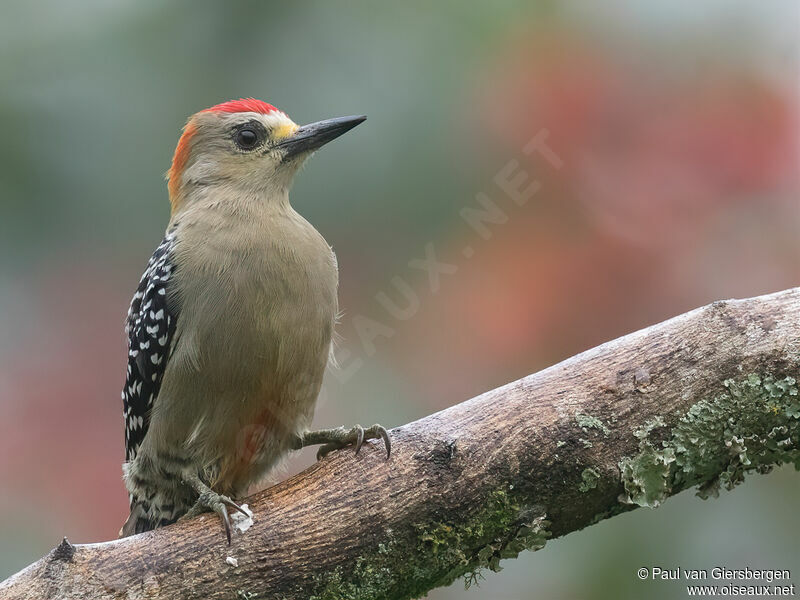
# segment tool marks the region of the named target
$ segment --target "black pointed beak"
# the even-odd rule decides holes
[[[315,150],[350,130],[366,120],[366,115],[334,118],[305,125],[298,128],[292,136],[280,142],[276,146],[284,150],[284,160],[292,158]]]

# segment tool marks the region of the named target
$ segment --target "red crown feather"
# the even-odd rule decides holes
[[[262,114],[267,114],[278,111],[276,107],[263,101],[253,98],[245,98],[237,100],[233,100],[218,104],[200,112],[222,112],[227,113],[250,112],[254,112]]]

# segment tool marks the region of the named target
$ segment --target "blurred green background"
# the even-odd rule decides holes
[[[233,97],[254,96],[276,104],[300,122],[364,112],[368,122],[315,156],[297,179],[292,201],[337,250],[341,272],[341,374],[328,378],[315,421],[319,426],[356,422],[400,425],[552,364],[587,348],[713,300],[771,292],[800,284],[799,5],[791,0],[763,3],[723,1],[623,2],[209,2],[6,0],[0,9],[0,516],[0,579],[42,555],[65,535],[76,543],[114,538],[127,513],[120,466],[124,454],[120,398],[126,353],[122,325],[131,293],[169,218],[164,177],[181,127],[188,114]],[[751,476],[738,490],[706,503],[686,492],[657,510],[637,510],[548,544],[546,550],[504,563],[507,569],[465,592],[461,583],[429,594],[435,600],[455,598],[683,598],[679,583],[639,582],[635,570],[642,566],[789,568],[800,584],[800,474],[783,468],[769,476]],[[500,192],[493,178],[512,159],[542,187],[530,202],[518,207]],[[509,217],[483,240],[458,214],[475,205],[478,191],[493,198]],[[426,272],[408,266],[431,245],[438,259],[456,266],[432,292]],[[382,292],[403,305],[395,276],[415,289],[420,304],[408,319],[392,317],[380,301]],[[522,146],[543,129],[564,166],[556,170],[538,155],[524,156]],[[365,344],[352,324],[365,317],[381,324],[375,344]],[[292,458],[290,472],[310,463],[310,454]]]

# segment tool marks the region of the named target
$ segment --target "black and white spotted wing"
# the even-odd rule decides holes
[[[172,261],[175,244],[174,230],[167,233],[151,258],[135,293],[128,313],[125,330],[128,335],[129,348],[126,380],[122,395],[124,405],[126,460],[133,461],[148,429],[150,411],[158,395],[176,326],[177,314],[167,306],[167,287],[174,270]]]

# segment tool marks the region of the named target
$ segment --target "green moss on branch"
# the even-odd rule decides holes
[[[520,503],[511,491],[497,490],[491,494],[484,507],[464,523],[452,522],[415,525],[413,534],[402,539],[390,533],[388,543],[382,543],[372,552],[360,556],[356,561],[354,569],[349,573],[339,569],[315,576],[315,590],[310,600],[368,600],[417,598],[434,587],[450,584],[459,577],[464,576],[467,586],[477,580],[483,567],[499,572],[501,559],[514,558],[523,550],[539,550],[550,536],[544,508]]]

